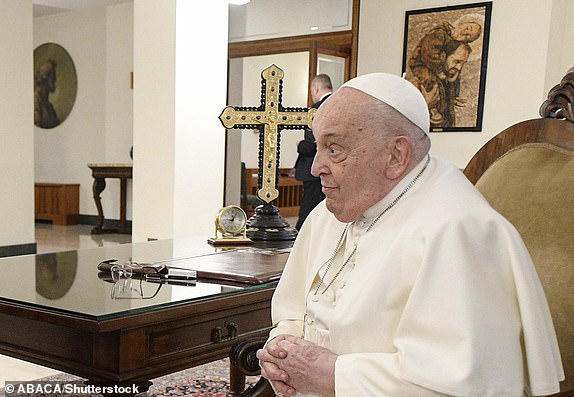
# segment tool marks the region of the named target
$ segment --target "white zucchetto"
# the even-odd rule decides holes
[[[386,73],[372,73],[359,76],[344,83],[340,88],[347,87],[356,89],[376,98],[392,107],[428,134],[430,127],[430,120],[428,107],[424,98],[419,90],[411,83],[407,80],[398,76]]]

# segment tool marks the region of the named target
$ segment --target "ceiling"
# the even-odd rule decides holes
[[[34,17],[38,17],[62,13],[75,10],[81,10],[97,8],[127,2],[134,0],[32,0]]]

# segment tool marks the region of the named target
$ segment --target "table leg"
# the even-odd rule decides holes
[[[103,206],[102,208],[100,193],[105,189],[106,185],[105,178],[94,177],[93,190],[93,195],[95,203],[97,208],[98,214],[98,222],[96,226],[92,230],[92,234],[99,234],[104,233],[103,228],[104,221]]]

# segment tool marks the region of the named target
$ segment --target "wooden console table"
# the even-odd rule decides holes
[[[93,188],[93,195],[98,213],[98,224],[92,230],[92,234],[113,233],[122,233],[127,234],[131,233],[126,224],[127,187],[127,180],[132,178],[133,174],[133,168],[132,164],[87,164],[92,171],[92,175],[94,179]],[[103,227],[105,218],[104,217],[100,194],[106,187],[105,178],[116,178],[120,179],[120,220],[118,229],[104,229]]]

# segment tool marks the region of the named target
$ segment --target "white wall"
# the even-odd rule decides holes
[[[75,64],[78,85],[75,103],[68,117],[57,127],[48,130],[34,127],[35,139],[35,182],[80,183],[80,214],[96,213],[91,192],[92,177],[87,163],[105,161],[105,108],[106,78],[105,69],[106,55],[105,12],[103,8],[94,11],[74,12],[35,18],[34,23],[34,48],[48,42],[54,42],[66,49]]]
[[[157,7],[157,0],[139,0],[134,5],[134,76],[135,80],[134,101],[134,164],[133,241],[141,241],[150,238],[177,238],[195,233],[213,236],[213,218],[223,202],[225,131],[217,117],[225,107],[227,86],[227,4],[223,2],[196,3],[183,0],[162,0],[162,7]],[[208,32],[208,39],[197,40]]]
[[[86,11],[71,12],[34,19],[34,48],[46,42],[54,42],[65,48],[74,62],[78,80],[78,89],[75,104],[67,119],[53,129],[43,129],[34,126],[35,144],[35,182],[80,183],[80,215],[97,215],[92,193],[93,178],[87,163],[131,162],[129,155],[132,139],[132,91],[130,87],[130,72],[133,68],[133,3],[126,3],[115,6]],[[113,219],[119,219],[119,179],[108,179],[106,188],[101,196],[105,217]],[[128,205],[128,219],[131,218],[131,205]]]
[[[130,76],[133,71],[133,3],[124,3],[106,8],[106,24],[105,28],[106,44],[106,53],[105,58],[106,62],[105,129],[105,161],[112,163],[122,163],[130,162],[129,151],[133,142],[133,90],[130,85]]]
[[[33,68],[32,51],[32,7],[30,1],[14,0],[2,0],[0,4],[0,14],[2,18],[0,25],[0,48],[2,48],[5,61],[2,66],[2,78],[0,78],[0,89],[3,99],[3,104],[0,108],[0,184],[0,217],[3,223],[0,233],[0,246],[31,244],[35,242],[34,229],[34,197],[33,184],[34,180],[33,137],[33,82],[31,72]]]
[[[228,6],[226,2],[220,1],[196,3],[185,0],[177,0],[176,19],[176,62],[175,81],[176,85],[175,130],[176,136],[174,210],[174,228],[170,237],[183,237],[196,234],[207,236],[213,236],[213,223],[216,212],[223,206],[224,195],[225,129],[218,118],[226,103],[227,90]],[[202,40],[196,39],[204,35],[209,34]]]
[[[241,183],[241,170],[240,166],[241,162],[242,140],[242,134],[238,131],[229,129],[226,133],[226,160],[225,205],[240,205]],[[235,58],[229,60],[228,83],[228,103],[237,106],[243,102],[242,98],[243,68],[243,58]]]
[[[347,30],[352,28],[352,0],[259,0],[252,0],[247,4],[239,6],[230,4],[229,10],[231,22],[229,28],[229,41],[233,42],[264,39]]]
[[[131,86],[131,74],[134,68],[133,63],[133,3],[127,2],[106,8],[106,54],[105,135],[105,148],[103,162],[110,163],[132,163],[129,153],[133,143],[133,90]],[[105,216],[114,219],[119,219],[120,206],[119,201],[119,180],[108,179],[107,188],[103,193],[106,197],[102,196]],[[127,218],[132,219],[132,181],[128,180],[127,197]],[[87,212],[80,212],[84,214],[96,214],[91,194],[87,198],[88,204]]]
[[[568,69],[574,66],[574,51],[572,44],[574,41],[574,2],[570,0],[554,0],[552,3],[552,10],[550,22],[550,28],[547,59],[545,64],[547,65],[545,87],[544,92],[546,93],[554,86],[558,83]]]
[[[472,156],[484,143],[503,129],[522,120],[539,117],[538,110],[550,87],[557,84],[570,65],[574,65],[574,54],[571,48],[574,19],[574,5],[567,0],[495,0],[493,1],[482,132],[431,133],[432,153],[448,159],[462,169]],[[406,2],[402,0],[361,0],[358,63],[358,75],[378,71],[401,74],[405,11],[469,3],[474,2],[455,0],[422,0]],[[550,34],[559,31],[560,35]]]
[[[176,5],[175,0],[164,2],[163,7],[153,8],[153,0],[145,0],[134,3],[134,199],[134,222],[132,226],[133,241],[137,241],[171,235],[173,222],[174,159],[175,151],[175,139],[174,135],[175,125],[175,13]],[[138,201],[138,194],[150,195],[154,201]],[[158,216],[158,208],[166,208],[164,216]],[[156,227],[152,233],[142,231],[140,236],[138,230],[150,230]]]

